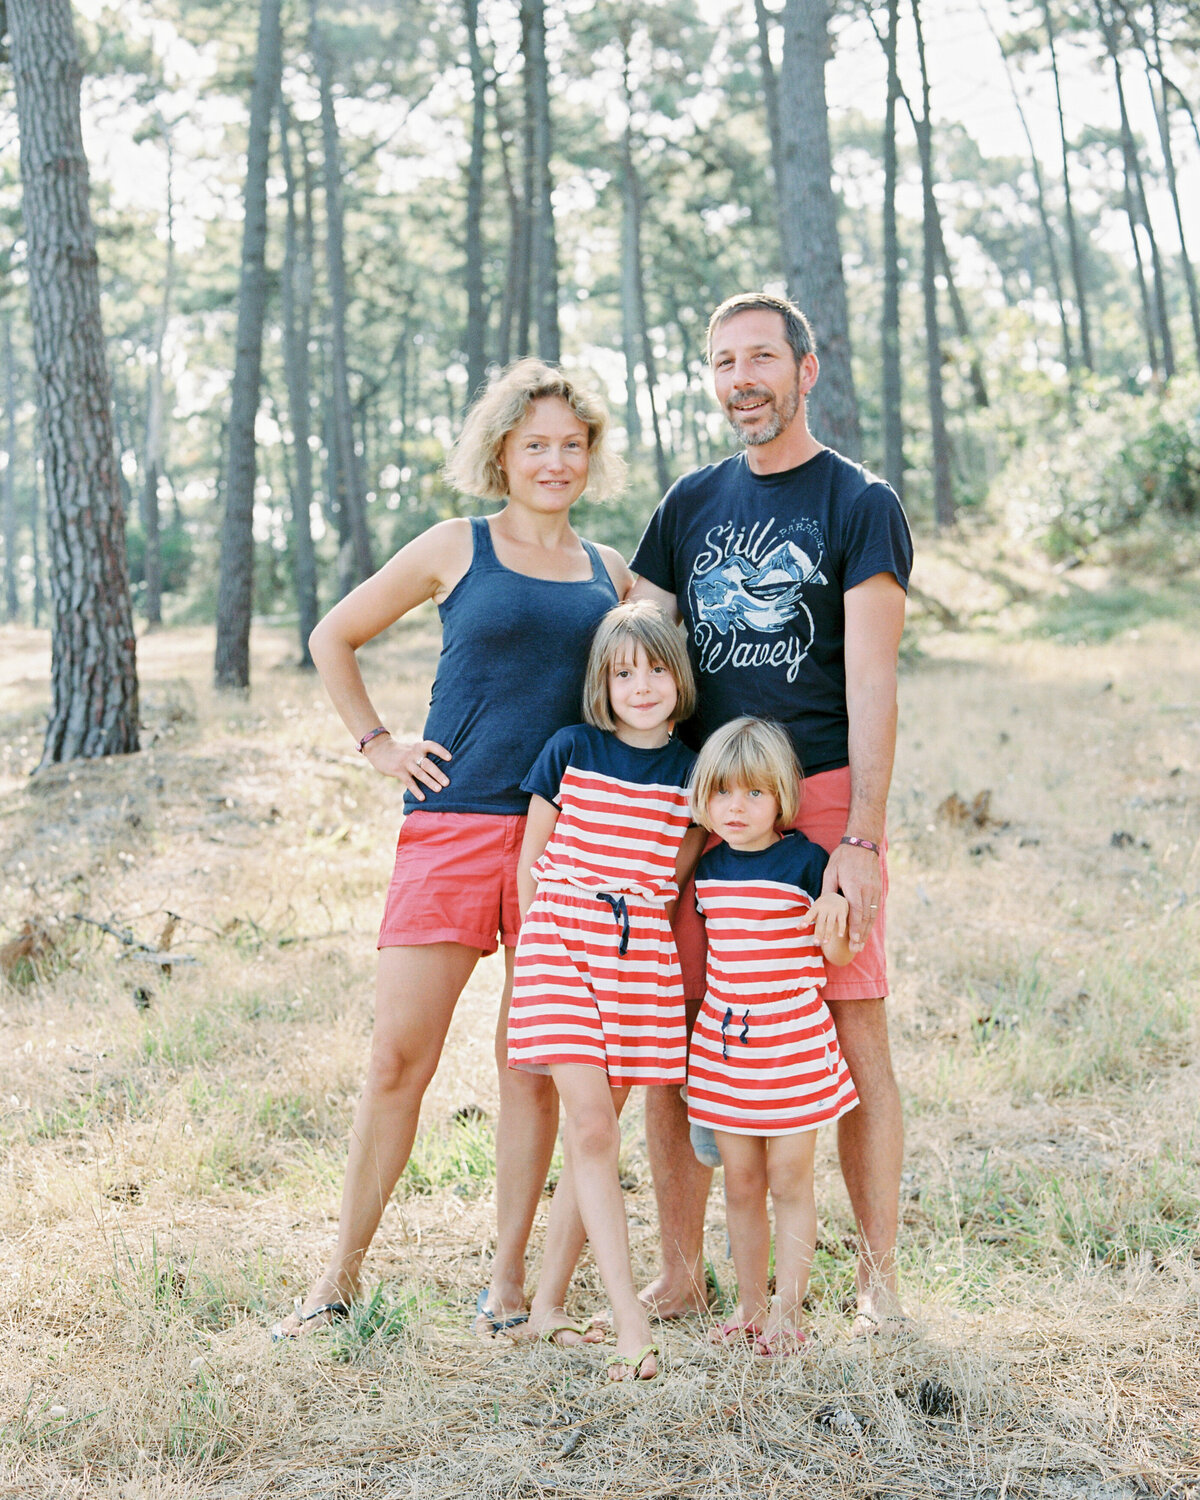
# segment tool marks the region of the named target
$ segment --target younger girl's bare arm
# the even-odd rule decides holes
[[[836,966],[842,966],[850,962],[854,955],[848,938],[849,904],[846,898],[838,892],[826,891],[814,901],[808,913],[808,919],[814,923],[814,935],[821,948],[826,961]]]

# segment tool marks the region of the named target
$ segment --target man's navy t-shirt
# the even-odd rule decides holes
[[[889,485],[827,448],[803,465],[781,473],[754,475],[744,452],[683,477],[670,490],[650,520],[631,564],[634,571],[678,599],[699,691],[699,710],[679,733],[697,748],[714,729],[744,713],[776,720],[789,731],[806,775],[848,765],[844,648],[844,593],[873,575],[889,572],[906,589],[912,562],[912,540],[901,504]]]

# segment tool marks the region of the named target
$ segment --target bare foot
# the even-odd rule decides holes
[[[519,1287],[490,1285],[479,1293],[472,1329],[475,1336],[481,1338],[491,1338],[498,1334],[512,1335],[514,1331],[527,1323],[529,1315],[525,1308],[523,1290]]]
[[[714,1326],[707,1333],[707,1341],[713,1344],[735,1346],[756,1341],[760,1335],[760,1330],[757,1325],[751,1322],[745,1322],[734,1319]]]
[[[874,1338],[901,1341],[915,1337],[916,1327],[914,1321],[907,1313],[893,1291],[879,1287],[872,1287],[859,1294],[856,1314],[851,1327],[851,1338]]]
[[[357,1285],[326,1271],[318,1280],[303,1301],[296,1299],[292,1313],[272,1327],[271,1334],[273,1341],[298,1338],[349,1316],[350,1307],[357,1292]]]
[[[801,1328],[781,1325],[770,1331],[760,1334],[755,1341],[754,1353],[758,1356],[768,1358],[777,1358],[793,1356],[804,1353],[810,1346],[809,1335]]]
[[[544,1342],[567,1348],[603,1342],[604,1331],[590,1323],[581,1327],[568,1316],[564,1308],[560,1306],[548,1309],[537,1308],[536,1298],[527,1320],[507,1331],[507,1336],[517,1343]]]
[[[619,1351],[606,1360],[609,1383],[629,1381],[650,1381],[655,1379],[659,1372],[657,1361],[658,1349],[653,1343],[646,1343],[633,1353],[624,1353]]]
[[[707,1312],[709,1308],[707,1288],[703,1282],[688,1281],[681,1284],[670,1283],[664,1276],[659,1276],[639,1293],[639,1300],[655,1319],[661,1322],[676,1320],[699,1312]]]

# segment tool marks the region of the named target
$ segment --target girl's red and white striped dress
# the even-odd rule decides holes
[[[811,926],[800,927],[820,888],[828,855],[796,831],[762,851],[738,851],[719,843],[701,859],[696,876],[697,904],[705,915],[708,946],[706,994],[690,1043],[687,1086],[689,1120],[719,1130],[758,1137],[800,1133],[838,1118],[858,1103],[853,1081],[842,1057],[832,1019],[819,991],[825,982],[825,962]]]
[[[613,1086],[683,1083],[688,1048],[682,980],[665,904],[676,898],[675,861],[690,820],[686,783],[695,755],[674,739],[660,749],[637,749],[600,730],[579,724],[553,736],[522,787],[556,804],[561,810],[547,848],[533,869],[539,888],[520,930],[508,1027],[508,1066],[544,1072],[551,1064],[582,1064],[604,1068]]]

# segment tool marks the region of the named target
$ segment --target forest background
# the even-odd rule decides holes
[[[51,357],[90,334],[35,326],[34,202],[21,191],[14,98],[32,75],[0,61],[0,537],[0,975],[0,1492],[44,1496],[619,1496],[1194,1498],[1200,1488],[1197,1004],[1200,917],[1199,382],[1196,11],[1185,4],[899,2],[890,6],[487,3],[79,0],[73,7],[98,258],[79,253],[58,199],[37,220],[69,274],[99,266],[98,399],[67,404],[98,419],[86,473],[35,412]],[[829,1140],[820,1145],[814,1358],[770,1368],[707,1346],[702,1319],[661,1331],[668,1378],[646,1391],[607,1390],[589,1354],[479,1342],[467,1330],[491,1250],[496,962],[482,964],[464,997],[414,1156],[371,1257],[369,1291],[345,1329],[278,1351],[264,1333],[326,1254],[369,1027],[373,922],[387,874],[395,788],[368,776],[303,660],[308,623],[432,520],[475,508],[445,488],[440,468],[470,395],[491,368],[527,350],[593,370],[612,400],[631,475],[621,501],[579,507],[581,530],[629,549],[669,480],[731,450],[703,369],[703,323],[724,295],[761,285],[794,291],[815,317],[824,360],[816,430],[901,487],[919,544],[901,672],[901,733],[890,814],[892,1034],[907,1118],[901,1274],[918,1337],[896,1348],[845,1338],[855,1238]],[[63,585],[126,589],[62,520],[108,503],[126,540],[140,683],[119,702],[136,755],[71,744],[89,694],[134,664],[89,672],[72,627],[122,634]],[[439,635],[423,609],[363,653],[387,722],[419,728]],[[639,1275],[654,1267],[654,1210],[638,1112],[628,1112],[622,1166]],[[706,1245],[717,1313],[733,1290],[717,1192]],[[68,0],[4,0],[0,18],[28,26],[72,15]],[[572,1304],[582,1315],[603,1296],[586,1264]],[[65,305],[52,278],[38,317]]]
[[[1143,536],[1132,567],[1180,548],[1198,506],[1195,409],[1200,310],[1189,246],[1200,240],[1200,138],[1194,16],[1187,6],[942,4],[926,16],[920,7],[712,7],[627,1],[543,10],[541,4],[284,4],[277,35],[255,8],[193,0],[76,5],[118,470],[135,603],[148,622],[213,620],[231,471],[240,480],[248,459],[231,449],[230,385],[247,194],[262,193],[261,272],[241,295],[263,321],[261,386],[240,401],[256,413],[250,516],[233,551],[252,554],[254,611],[296,616],[301,641],[317,612],[430,522],[472,507],[447,489],[439,469],[468,400],[490,369],[528,351],[594,369],[624,426],[632,482],[619,505],[581,511],[582,529],[629,550],[670,479],[730,450],[705,377],[703,331],[709,310],[733,291],[759,286],[825,289],[811,309],[826,363],[817,431],[895,483],[918,529],[984,516],[1064,561],[1114,534]],[[0,142],[0,218],[7,227],[0,325],[4,612],[10,620],[46,621],[47,589],[15,124],[9,97],[7,144]],[[267,85],[247,172],[251,85]],[[821,216],[832,185],[837,223]]]

